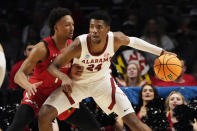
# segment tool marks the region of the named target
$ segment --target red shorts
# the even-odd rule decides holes
[[[48,97],[56,88],[47,89],[47,94],[45,89],[43,92],[43,89],[37,88],[37,93],[36,91],[35,95],[33,95],[29,97],[28,98],[27,91],[24,92],[24,96],[21,102],[21,104],[26,104],[32,107],[33,108],[35,117],[37,117],[39,111],[41,107],[45,101]],[[60,120],[64,120],[68,118],[75,110],[75,108],[71,108],[71,109],[65,111],[58,116],[58,117]]]
[[[48,97],[56,88],[53,89],[52,87],[49,91],[48,89],[46,94],[46,91],[43,91],[43,89],[37,88],[37,93],[36,91],[35,95],[28,96],[27,93],[26,89],[24,92],[24,96],[21,102],[21,104],[26,104],[32,107],[34,111],[35,116],[37,116],[40,109],[43,104]]]

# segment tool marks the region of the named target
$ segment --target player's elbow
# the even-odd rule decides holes
[[[56,64],[52,63],[51,63],[47,69],[48,72],[52,74],[53,70],[55,69],[59,69],[59,68]]]

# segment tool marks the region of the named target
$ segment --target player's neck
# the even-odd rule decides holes
[[[64,47],[65,49],[66,43],[68,39],[58,37],[55,35],[53,36],[52,37],[53,41],[54,40],[56,47],[60,50],[62,50]]]

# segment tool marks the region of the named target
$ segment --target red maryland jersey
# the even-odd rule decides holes
[[[52,76],[47,70],[47,69],[49,65],[61,52],[56,47],[54,41],[51,36],[44,39],[43,40],[43,41],[48,49],[48,55],[47,59],[43,62],[38,63],[35,67],[34,70],[33,76],[31,77],[29,81],[32,83],[39,82],[39,81],[43,81],[43,83],[38,87],[40,91],[41,89],[44,96],[44,94],[48,95],[49,94],[55,89],[61,85],[61,80],[58,79]],[[70,66],[71,68],[71,62],[64,67],[60,69],[63,73],[67,74],[69,70]],[[69,45],[72,41],[73,40],[68,40],[65,44]]]

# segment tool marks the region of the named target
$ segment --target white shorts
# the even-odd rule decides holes
[[[110,114],[111,112],[115,112],[118,116],[122,117],[130,113],[134,112],[134,110],[130,102],[127,97],[123,92],[116,84],[112,77],[109,75],[108,77],[104,78],[103,79],[96,82],[88,83],[84,84],[80,84],[76,82],[75,81],[75,86],[72,87],[72,92],[70,97],[69,97],[64,93],[60,87],[53,92],[47,99],[44,104],[47,104],[52,106],[56,108],[58,112],[58,116],[60,114],[71,107],[75,107],[78,106],[79,102],[84,99],[88,97],[93,97],[93,98],[98,105],[106,114]]]

